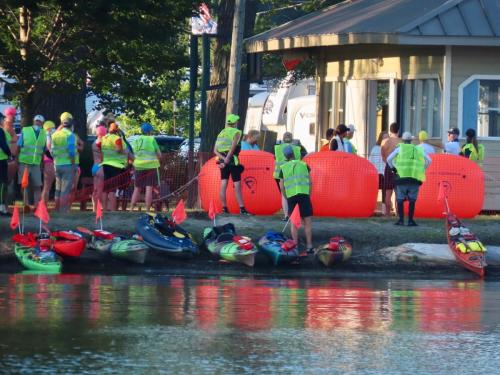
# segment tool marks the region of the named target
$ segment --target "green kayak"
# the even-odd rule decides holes
[[[130,261],[135,263],[142,264],[145,262],[148,246],[144,242],[133,239],[126,239],[124,240],[116,241],[111,244],[110,251],[112,256],[121,259]]]
[[[15,244],[15,254],[18,259],[23,266],[30,270],[37,271],[43,271],[53,273],[60,273],[61,271],[62,265],[58,257],[54,253],[50,251],[44,252],[38,252],[35,248],[24,246],[19,244]]]
[[[224,260],[232,262],[239,262],[251,267],[255,264],[255,256],[257,249],[249,237],[237,236],[233,223],[229,223],[222,226],[218,226],[204,229],[204,243],[208,251]]]

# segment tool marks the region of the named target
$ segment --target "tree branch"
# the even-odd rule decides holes
[[[16,43],[20,42],[18,40],[18,38],[16,34],[15,34],[10,26],[11,25],[7,25],[7,28],[10,33],[10,34]],[[3,16],[3,17],[7,19],[9,17],[7,13],[1,8],[0,7],[0,12]]]

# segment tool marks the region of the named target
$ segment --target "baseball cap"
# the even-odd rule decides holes
[[[39,121],[43,123],[45,120],[43,116],[41,115],[36,115],[33,119],[34,123],[35,122]]]
[[[411,133],[409,132],[404,132],[402,136],[402,139],[406,141],[414,139],[413,138],[413,137]]]
[[[290,143],[293,139],[293,134],[290,132],[285,132],[283,135],[283,142],[288,143]]]
[[[141,131],[144,133],[149,133],[153,131],[153,126],[150,124],[145,122],[141,124]]]
[[[426,131],[423,130],[419,132],[418,137],[420,141],[426,141],[428,139],[428,135]]]
[[[292,147],[290,144],[283,149],[283,153],[286,158],[292,157],[294,156],[294,152]]]
[[[356,130],[355,126],[352,124],[351,124],[347,126],[349,132],[355,132]]]
[[[68,122],[68,121],[73,119],[73,117],[70,112],[65,112],[60,115],[60,119],[61,123],[63,123]]]
[[[448,132],[448,134],[460,135],[460,132],[458,128],[454,127],[450,128],[447,132]]]
[[[237,115],[233,114],[229,114],[226,119],[226,122],[229,124],[234,124],[239,121],[240,117]]]

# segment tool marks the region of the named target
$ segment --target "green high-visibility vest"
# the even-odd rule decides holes
[[[44,129],[40,129],[37,138],[34,128],[31,126],[22,128],[23,145],[20,149],[19,160],[20,163],[32,165],[37,165],[41,164],[44,148],[46,145],[46,141],[47,137]]]
[[[476,149],[472,143],[466,143],[462,148],[462,154],[463,152],[465,155],[465,151],[470,151],[469,159],[479,163],[483,161],[485,152],[484,151],[484,145],[480,144],[478,144],[478,150],[476,150]]]
[[[10,144],[12,140],[12,138],[9,132],[8,132],[3,129],[0,129],[4,132],[7,145],[9,147]],[[1,149],[0,150],[0,160],[4,160],[8,159],[8,155]]]
[[[158,144],[153,136],[140,135],[132,144],[132,148],[134,152],[135,158],[133,164],[134,168],[138,170],[155,169],[159,167],[160,163],[157,156]]]
[[[423,149],[412,144],[399,144],[399,152],[396,156],[394,160],[394,164],[397,170],[397,175],[401,178],[413,178],[421,182],[425,181],[425,164],[424,153]]]
[[[123,153],[117,151],[115,148],[116,141],[121,138],[115,134],[108,134],[102,138],[101,145],[101,149],[103,157],[102,165],[109,165],[121,169],[125,168],[127,160],[127,156]]]
[[[67,165],[71,165],[71,158],[68,149],[68,141],[69,137],[73,134],[68,128],[63,128],[54,132],[51,137],[51,153],[54,159],[55,166]],[[75,154],[76,152],[76,143],[75,145]]]
[[[289,198],[299,194],[310,194],[310,180],[309,171],[307,165],[303,162],[299,160],[292,160],[287,162],[280,167],[283,174],[283,179],[285,190],[285,194],[287,198]]]
[[[216,142],[216,151],[223,153],[228,153],[231,149],[235,135],[238,134],[241,140],[241,130],[231,127],[226,127],[221,131],[217,137]],[[238,165],[239,163],[238,157],[235,155],[233,155],[235,165]]]
[[[292,145],[289,143],[281,143],[283,144],[278,144],[274,146],[275,162],[275,167],[273,175],[275,179],[279,179],[280,169],[281,167],[286,161],[283,151],[286,146],[291,146],[293,150],[295,160],[300,160],[301,158],[301,151],[300,147],[296,145]]]

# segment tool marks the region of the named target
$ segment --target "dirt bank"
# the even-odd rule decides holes
[[[379,275],[387,277],[473,277],[473,275],[452,264],[448,266],[430,262],[401,263],[387,257],[381,249],[398,246],[405,243],[445,244],[446,240],[443,220],[418,220],[419,226],[410,228],[393,226],[395,219],[376,217],[364,219],[315,218],[313,226],[314,242],[316,246],[327,242],[332,235],[341,234],[353,243],[353,254],[350,260],[331,269],[326,269],[311,256],[303,260],[301,264],[280,268],[272,268],[263,256],[257,256],[255,268],[248,268],[239,265],[223,264],[211,258],[207,252],[202,252],[200,256],[190,262],[176,260],[150,252],[145,266],[131,265],[103,257],[90,250],[86,251],[81,259],[65,262],[65,272],[142,273],[223,274],[285,275],[302,276],[330,275],[347,276],[370,276]],[[234,223],[239,233],[257,239],[269,229],[281,231],[284,224],[278,216],[268,217],[223,216],[218,217],[217,223],[222,224],[230,221]],[[500,217],[480,217],[473,220],[466,220],[465,224],[487,245],[500,246]],[[14,272],[21,269],[13,255],[10,229],[7,218],[0,218],[0,272]],[[74,229],[78,226],[93,228],[95,224],[94,215],[89,212],[75,212],[65,215],[52,214],[50,229]],[[118,233],[130,234],[134,232],[135,222],[139,213],[107,213],[104,222],[106,230]],[[192,212],[183,226],[194,235],[195,239],[200,243],[203,228],[211,224],[204,213]],[[26,224],[27,230],[35,230],[39,227],[33,217],[28,217]],[[488,269],[488,277],[500,277],[500,267],[492,266]]]

